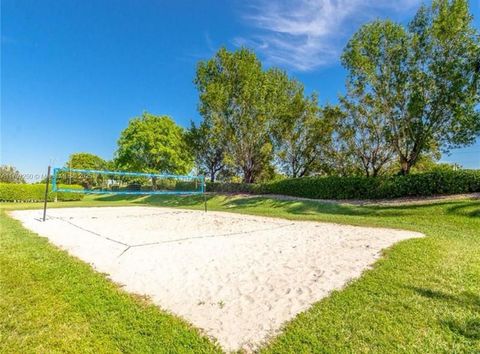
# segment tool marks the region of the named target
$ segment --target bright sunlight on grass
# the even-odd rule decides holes
[[[202,353],[221,352],[206,338],[201,336],[198,332],[179,318],[163,312],[140,297],[128,295],[117,286],[105,279],[104,275],[96,273],[87,265],[50,245],[45,238],[41,238],[21,227],[20,223],[6,216],[3,210],[0,216],[2,232],[0,240],[0,307],[2,315],[0,321],[0,352],[4,353],[51,352],[154,353]]]
[[[358,281],[324,299],[286,325],[285,330],[262,350],[273,353],[326,352],[330,353],[359,352],[480,352],[480,200],[447,201],[424,205],[380,206],[355,206],[312,202],[223,196],[209,198],[208,209],[279,217],[298,220],[309,220],[407,229],[422,232],[428,237],[405,241],[388,250],[380,261]],[[2,213],[1,219],[0,278],[2,316],[0,320],[1,352],[24,351],[36,352],[55,349],[60,351],[141,352],[215,352],[217,348],[184,322],[136,297],[128,295],[84,264],[52,246],[44,239],[36,236]],[[150,205],[202,209],[202,198],[156,196],[142,197],[106,196],[90,197],[80,202],[51,203],[49,207],[84,206]],[[4,209],[40,207],[40,204],[1,204]]]

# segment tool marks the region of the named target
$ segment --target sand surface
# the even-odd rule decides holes
[[[381,250],[399,241],[423,235],[415,232],[389,229],[358,227],[326,223],[304,222],[220,212],[210,212],[148,207],[81,208],[49,209],[47,222],[40,222],[41,210],[14,211],[10,213],[28,228],[49,239],[54,244],[89,263],[97,270],[108,274],[112,280],[124,285],[127,291],[147,295],[160,307],[181,316],[218,342],[227,352],[243,348],[248,351],[254,350],[279,331],[284,323],[335,289],[340,289],[350,280],[358,277],[380,256]]]

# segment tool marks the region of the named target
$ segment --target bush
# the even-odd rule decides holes
[[[261,184],[234,183],[207,182],[206,189],[207,192],[228,193],[236,193],[257,194],[261,194],[263,185]]]
[[[139,183],[131,183],[133,184],[128,184],[125,190],[132,191],[140,191],[142,187],[143,186]]]
[[[0,201],[13,202],[38,202],[44,200],[45,186],[44,184],[14,184],[0,183]],[[62,192],[57,192],[57,193],[50,191],[48,197],[48,201],[54,201],[56,196],[58,201],[75,201],[83,199],[84,195],[80,193]],[[83,187],[76,185],[58,185],[59,188],[83,189]]]
[[[459,171],[437,171],[403,176],[359,177],[307,177],[292,179],[286,179],[264,184],[211,183],[207,184],[207,191],[226,193],[275,194],[317,199],[369,199],[392,198],[414,196],[428,196],[435,195],[480,192],[480,170],[461,170]]]

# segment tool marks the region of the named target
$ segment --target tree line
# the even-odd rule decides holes
[[[473,144],[480,133],[480,37],[473,25],[467,0],[434,0],[429,6],[422,5],[407,26],[387,20],[377,20],[362,26],[349,40],[341,57],[342,64],[347,71],[346,90],[335,105],[320,105],[317,94],[306,94],[303,84],[278,68],[264,68],[254,52],[244,47],[232,52],[222,47],[211,59],[198,62],[194,83],[199,93],[199,110],[202,120],[186,129],[179,126],[169,117],[146,113],[131,120],[119,139],[114,161],[106,162],[91,154],[73,154],[68,166],[80,168],[111,168],[140,171],[185,174],[195,168],[197,173],[206,175],[212,180],[255,182],[270,180],[283,176],[294,177],[317,175],[359,175],[374,176],[391,173],[407,174],[422,165],[430,163],[452,148]]]

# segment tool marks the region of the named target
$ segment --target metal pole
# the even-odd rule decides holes
[[[206,189],[206,181],[204,176],[203,179],[203,188],[204,204],[204,211],[207,212],[207,206]]]
[[[48,166],[46,184],[45,191],[44,204],[43,217],[43,221],[47,220],[46,219],[46,215],[47,203],[49,186],[50,174],[51,170],[51,166],[50,165]]]

